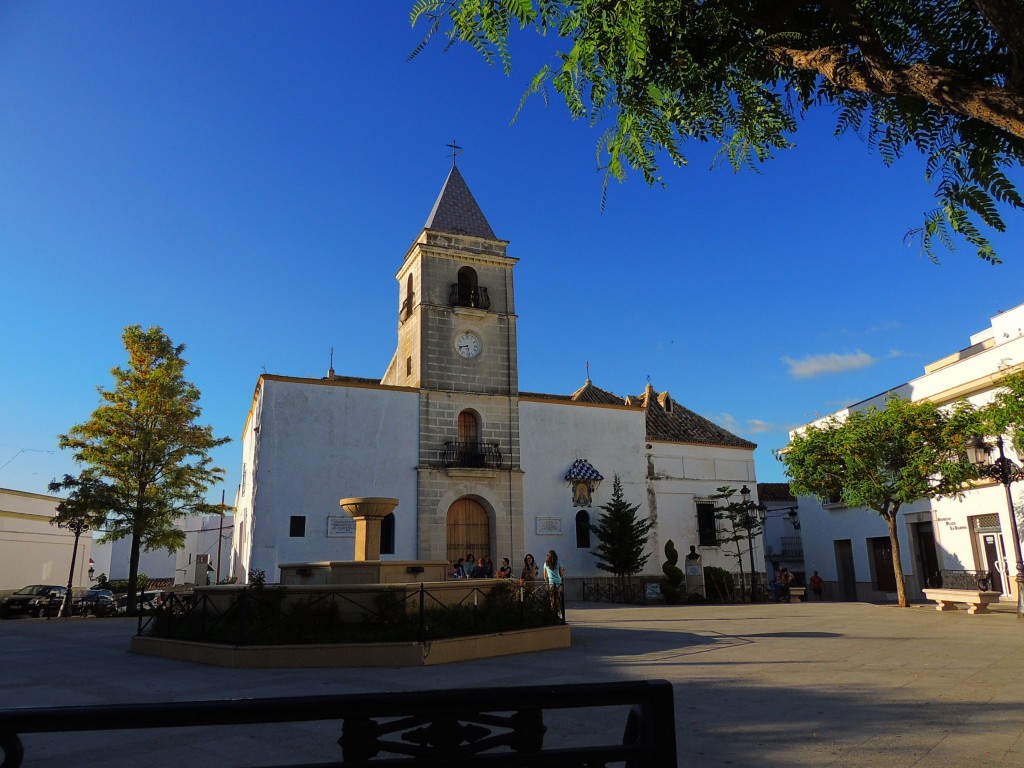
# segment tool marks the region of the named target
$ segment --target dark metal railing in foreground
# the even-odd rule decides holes
[[[338,757],[330,762],[285,764],[291,766],[370,766],[374,768],[414,765],[503,768],[581,768],[624,764],[629,768],[673,768],[677,767],[673,691],[665,680],[512,687],[487,690],[489,702],[468,702],[465,687],[436,691],[200,701],[0,710],[0,745],[4,758],[0,768],[20,768],[24,757],[23,734],[200,727],[341,720]],[[621,742],[605,728],[590,728],[581,742],[580,733],[561,735],[550,731],[543,717],[552,710],[620,706],[629,706]],[[145,763],[147,755],[125,755],[125,745],[110,745],[111,764]],[[250,765],[253,755],[238,755],[238,764]],[[143,750],[160,742],[156,734]],[[338,732],[325,734],[333,742]],[[100,743],[90,739],[90,751]]]
[[[560,590],[552,596],[545,585],[522,586],[508,580],[462,580],[445,583],[463,593],[457,601],[446,597],[443,590],[421,583],[382,588],[351,585],[335,588],[318,588],[313,593],[289,592],[290,587],[266,585],[244,587],[228,598],[203,592],[189,595],[170,594],[153,612],[138,617],[139,635],[246,646],[250,645],[392,641],[427,641],[439,638],[483,634],[565,623],[564,593]]]

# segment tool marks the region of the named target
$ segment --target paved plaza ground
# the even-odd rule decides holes
[[[468,697],[490,702],[502,686],[667,678],[675,687],[679,766],[894,766],[1024,766],[1024,623],[1005,610],[985,616],[937,612],[923,605],[908,609],[866,604],[803,603],[748,606],[625,607],[582,603],[568,606],[574,645],[569,649],[417,669],[232,670],[129,654],[126,649],[135,625],[128,619],[17,620],[0,622],[0,707],[26,707],[452,688],[465,688]],[[26,736],[26,766],[220,766],[337,758],[337,724],[311,723],[257,728]],[[621,731],[622,713],[610,713],[604,720],[565,713],[556,725],[583,740],[596,729]]]

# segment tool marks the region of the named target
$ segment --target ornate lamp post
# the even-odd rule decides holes
[[[753,534],[755,529],[762,529],[767,511],[765,505],[756,503],[750,500],[751,490],[745,485],[739,490],[742,499],[743,515],[740,525],[746,530],[747,535],[751,574],[751,602],[757,602],[759,574],[755,567],[753,551]]]
[[[1020,537],[1011,490],[1011,483],[1024,479],[1024,470],[1005,456],[1002,436],[997,436],[996,445],[999,457],[993,460],[991,456],[992,447],[980,436],[974,435],[968,439],[966,446],[968,460],[975,465],[981,475],[994,479],[1004,486],[1006,500],[1010,521],[1016,566],[1017,618],[1024,619],[1024,559],[1022,555]]]

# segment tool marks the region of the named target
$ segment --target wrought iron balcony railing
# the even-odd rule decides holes
[[[781,539],[781,554],[785,557],[803,557],[802,538],[798,536],[792,537],[783,536]]]
[[[457,467],[499,469],[502,464],[502,457],[498,444],[488,444],[465,442],[446,442],[442,454],[442,462],[445,468]]]
[[[490,306],[490,301],[487,289],[484,287],[469,287],[456,283],[451,286],[449,298],[449,305],[455,307],[468,307],[488,310]]]

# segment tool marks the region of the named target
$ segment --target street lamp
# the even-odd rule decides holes
[[[743,515],[741,525],[747,532],[748,545],[751,573],[751,602],[757,602],[757,590],[759,574],[755,568],[753,550],[753,530],[763,525],[767,510],[765,505],[756,503],[750,500],[751,490],[745,485],[739,490],[742,499]]]
[[[991,448],[980,435],[973,435],[967,440],[966,447],[968,460],[975,465],[981,475],[996,480],[1004,486],[1006,501],[1010,520],[1016,565],[1017,619],[1024,619],[1024,559],[1022,555],[1020,537],[1011,490],[1011,483],[1024,479],[1024,470],[1005,456],[1002,436],[997,436],[996,445],[999,455],[997,459],[991,460]]]

